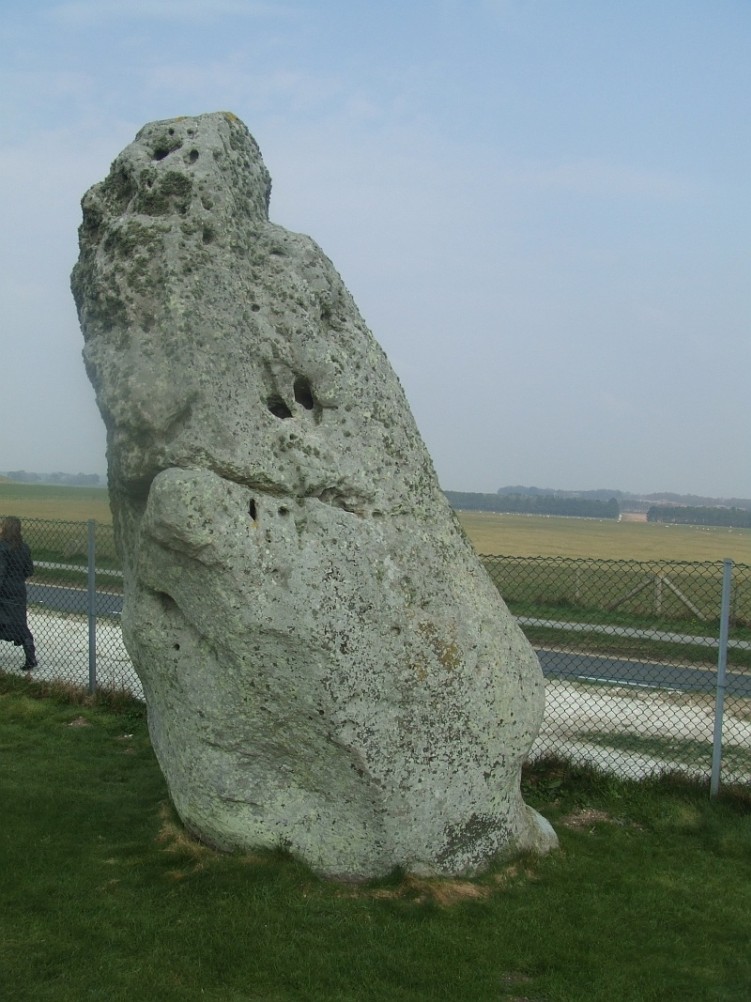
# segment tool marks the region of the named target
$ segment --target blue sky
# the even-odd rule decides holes
[[[111,161],[147,121],[219,110],[235,112],[255,135],[273,179],[271,220],[312,236],[332,259],[401,379],[444,489],[491,491],[508,484],[751,497],[750,377],[751,4],[744,0],[152,0],[5,0],[0,28],[0,268],[3,387],[0,396],[0,469],[104,472],[104,432],[80,358],[82,341],[69,288],[83,191],[106,175]]]

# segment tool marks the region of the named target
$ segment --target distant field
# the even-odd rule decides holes
[[[583,558],[626,560],[717,561],[729,558],[738,563],[751,564],[751,529],[735,529],[578,518],[534,516],[475,512],[459,512],[459,519],[477,551],[481,554],[515,556],[556,556]],[[102,524],[112,524],[106,488],[80,488],[67,486],[0,483],[0,516],[12,514],[22,518],[84,522],[91,518]]]
[[[21,519],[28,518],[69,521],[86,521],[91,519],[110,525],[112,520],[108,499],[108,493],[105,487],[101,488],[24,484],[0,482],[0,516],[15,515]]]
[[[477,551],[481,554],[515,556],[553,556],[623,560],[718,561],[729,558],[737,563],[751,564],[751,529],[735,529],[578,518],[533,516],[476,512],[459,512],[459,519]]]

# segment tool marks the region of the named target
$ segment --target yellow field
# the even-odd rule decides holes
[[[97,488],[48,485],[30,485],[7,482],[1,482],[0,487],[0,516],[14,515],[22,519],[39,519],[83,522],[92,519],[105,524],[111,524],[112,520],[106,488]]]
[[[627,560],[716,561],[729,558],[738,563],[751,565],[751,529],[732,529],[716,527],[683,526],[654,523],[474,512],[459,512],[459,519],[478,553],[490,555],[525,556],[560,556],[564,557]],[[13,514],[18,517],[83,522],[91,518],[103,524],[112,524],[106,488],[84,488],[48,485],[28,485],[0,482],[0,516]]]
[[[737,563],[751,564],[751,529],[670,525],[655,523],[475,512],[459,512],[459,519],[476,550],[481,554],[517,556],[554,556],[624,560],[717,561],[729,558]]]

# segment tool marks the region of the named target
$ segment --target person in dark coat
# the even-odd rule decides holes
[[[27,602],[26,579],[35,572],[29,546],[23,541],[20,520],[12,515],[0,520],[0,639],[13,642],[17,646],[22,646],[25,654],[24,670],[31,670],[37,666],[34,640],[27,623]]]

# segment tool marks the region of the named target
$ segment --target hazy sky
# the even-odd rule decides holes
[[[334,263],[400,377],[445,489],[491,492],[506,484],[751,497],[751,290],[749,254],[751,239],[751,2],[745,0],[39,0],[4,0],[0,25],[0,280],[2,291],[2,390],[0,394],[0,469],[104,472],[104,431],[80,357],[82,342],[68,280],[77,252],[80,198],[147,121],[221,110],[237,113],[257,139],[273,179],[271,219],[314,238]]]

